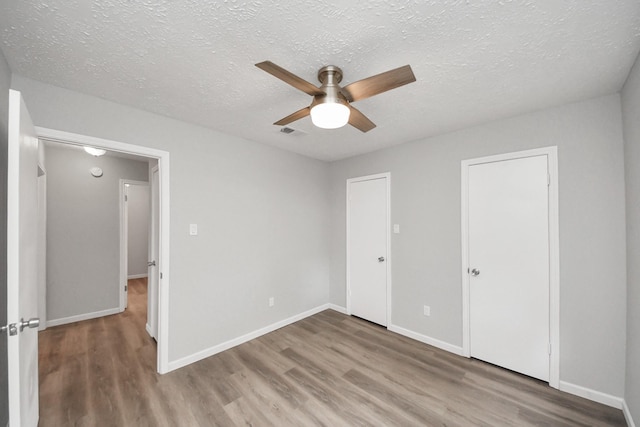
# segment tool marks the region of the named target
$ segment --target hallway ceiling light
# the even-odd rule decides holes
[[[107,151],[103,149],[99,149],[91,147],[85,146],[84,149],[88,154],[98,157],[104,155],[106,152]]]

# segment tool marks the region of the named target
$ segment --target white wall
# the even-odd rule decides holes
[[[0,324],[6,325],[7,307],[6,293],[7,279],[7,159],[8,103],[8,99],[11,77],[11,72],[4,56],[0,49]],[[8,371],[7,362],[7,344],[6,339],[0,339],[0,427],[8,424],[8,388],[7,375]]]
[[[624,129],[625,176],[626,186],[627,256],[627,329],[626,368],[626,384],[625,399],[636,424],[640,423],[640,115],[640,56],[634,66],[622,92],[622,105]]]
[[[391,222],[400,224],[401,234],[391,234],[393,295],[392,324],[456,346],[462,346],[460,183],[460,160],[557,144],[559,153],[561,316],[561,349],[560,378],[564,381],[620,397],[624,393],[626,283],[625,270],[624,182],[620,100],[616,95],[511,118],[333,163],[331,167],[331,257],[331,303],[345,306],[345,180],[349,178],[383,172],[391,172]],[[431,306],[431,317],[422,316],[422,308],[425,304]]]
[[[15,75],[11,85],[22,92],[36,125],[170,151],[171,207],[171,272],[169,314],[169,360],[174,361],[326,303],[329,299],[328,219],[328,167],[325,163],[203,128],[38,82]],[[188,236],[189,223],[199,224],[199,236]],[[276,305],[268,308],[268,298],[274,296]]]
[[[149,207],[149,185],[131,185],[127,187],[128,199],[127,205],[128,217],[128,247],[127,251],[128,259],[128,278],[147,276],[148,249],[149,223],[150,214]]]
[[[47,315],[50,322],[119,308],[120,239],[119,180],[124,178],[145,181],[148,175],[148,163],[108,156],[93,157],[80,148],[48,143],[45,148],[47,164]],[[103,177],[94,178],[88,171],[95,166],[103,168]]]

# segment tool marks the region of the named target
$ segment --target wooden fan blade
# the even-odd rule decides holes
[[[295,75],[270,61],[265,61],[254,65],[269,73],[288,84],[312,96],[321,95],[326,93],[319,88],[305,80]]]
[[[302,109],[301,109],[282,119],[274,123],[274,125],[276,125],[283,126],[300,119],[310,115],[310,107],[306,107]]]
[[[342,92],[350,102],[358,101],[410,83],[417,81],[409,64],[404,66],[352,83],[342,88]]]
[[[355,127],[363,132],[367,132],[377,126],[361,112],[349,104],[350,111],[349,124]]]

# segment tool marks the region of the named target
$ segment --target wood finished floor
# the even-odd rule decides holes
[[[129,308],[122,314],[50,328],[40,333],[40,426],[387,426],[529,426],[626,426],[621,411],[554,390],[543,383],[481,362],[456,356],[387,331],[383,328],[328,310],[239,346],[163,376],[156,374],[156,344],[146,333],[146,281],[140,278],[129,282]]]

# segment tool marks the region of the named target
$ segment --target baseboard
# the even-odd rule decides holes
[[[627,424],[628,427],[636,427],[629,408],[626,402],[626,400],[623,400],[623,411]]]
[[[446,342],[435,339],[395,325],[390,324],[387,328],[388,330],[393,332],[438,348],[452,353],[458,355],[463,356],[463,351],[462,347],[456,346]]]
[[[618,397],[577,385],[563,381],[560,381],[559,390],[596,402],[618,409],[623,409],[624,399],[620,397]]]
[[[187,356],[168,363],[168,372],[172,371],[196,362],[244,343],[281,328],[328,309],[333,309],[330,304],[325,304],[312,309],[272,324],[236,338]]]
[[[347,314],[347,311],[345,307],[340,306],[333,304],[328,304],[327,307],[328,308],[332,310],[336,311],[342,314]]]
[[[82,314],[59,319],[47,320],[47,327],[49,327],[72,323],[87,320],[106,316],[120,313],[119,308],[115,308],[111,309],[95,312]]]
[[[144,274],[130,275],[127,276],[128,281],[129,280],[141,278],[147,278],[149,274],[145,273]]]

